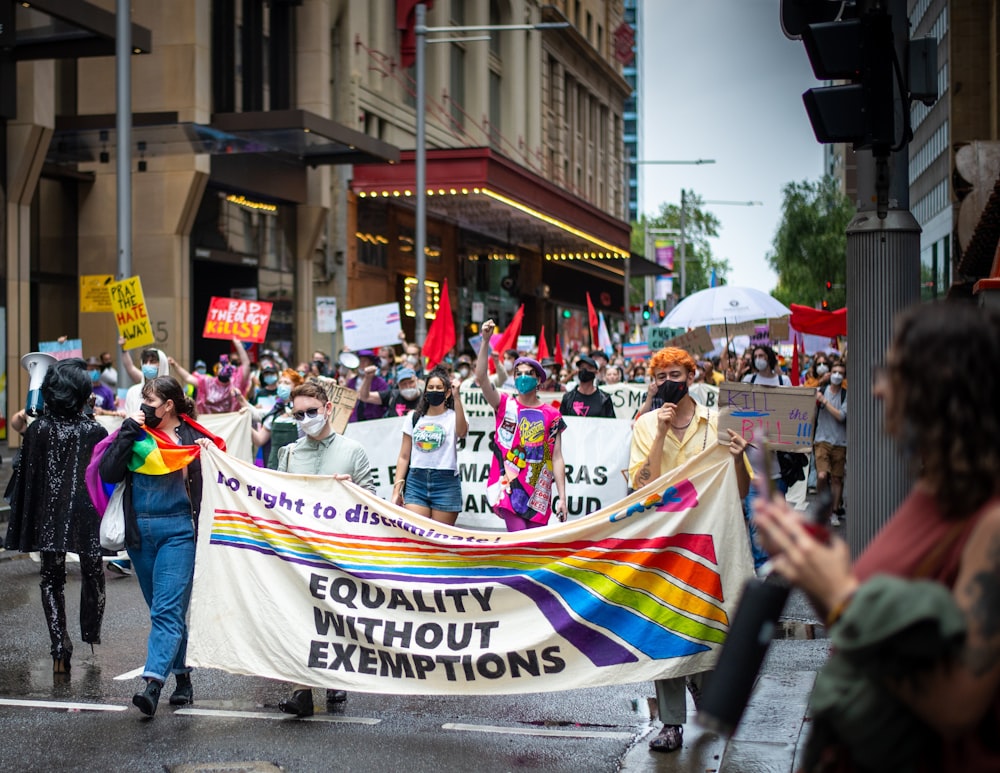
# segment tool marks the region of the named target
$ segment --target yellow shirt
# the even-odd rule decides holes
[[[712,411],[700,404],[696,404],[694,416],[680,439],[669,429],[664,440],[659,471],[652,471],[652,480],[681,465],[710,446],[718,442],[718,412]],[[634,425],[630,450],[629,469],[629,481],[632,488],[636,489],[642,487],[636,484],[636,477],[648,458],[656,436],[657,422],[657,411],[651,410],[639,417]]]

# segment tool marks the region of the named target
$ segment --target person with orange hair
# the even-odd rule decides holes
[[[639,489],[718,443],[718,413],[696,403],[687,391],[695,378],[696,362],[690,354],[680,348],[668,347],[655,352],[650,361],[649,373],[656,390],[651,389],[647,400],[654,408],[639,416],[633,428],[628,473],[629,484],[632,489]],[[664,723],[661,731],[649,744],[651,751],[671,752],[681,748],[683,741],[683,726],[686,721],[685,681],[696,698],[700,693],[701,673],[690,676],[655,680],[659,720]],[[728,429],[730,451],[735,465],[738,490],[733,492],[734,500],[738,492],[739,502],[748,494],[750,483],[750,470],[744,455],[746,440]]]

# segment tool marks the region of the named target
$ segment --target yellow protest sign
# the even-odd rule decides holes
[[[109,312],[113,310],[107,287],[114,282],[114,275],[80,275],[80,312]]]
[[[135,276],[108,285],[108,292],[118,328],[119,335],[126,340],[122,348],[129,350],[146,346],[151,346],[154,342],[154,338],[149,320],[139,277]]]

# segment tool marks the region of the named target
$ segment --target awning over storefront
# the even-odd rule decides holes
[[[260,112],[216,114],[209,125],[178,121],[177,112],[133,113],[133,156],[138,159],[189,153],[231,156],[239,154],[269,154],[278,160],[302,166],[313,166],[329,164],[396,162],[400,154],[396,147],[306,110],[285,110]],[[70,164],[113,160],[116,145],[115,118],[113,114],[57,117],[55,131],[46,160],[49,164]]]
[[[427,211],[430,216],[458,225],[462,229],[486,236],[498,243],[530,250],[553,262],[574,261],[605,267],[613,273],[622,274],[623,259],[629,257],[630,228],[628,223],[618,220],[527,169],[486,148],[428,150],[427,157]],[[398,164],[355,167],[351,188],[361,199],[370,198],[414,207],[415,169],[414,152],[403,151]]]
[[[115,52],[116,22],[115,14],[83,0],[0,0],[15,10],[15,32],[12,58],[17,61],[75,58],[94,56],[113,56]],[[152,35],[149,29],[134,23],[130,27],[133,53],[149,53],[152,47]],[[0,28],[0,34],[7,31]]]

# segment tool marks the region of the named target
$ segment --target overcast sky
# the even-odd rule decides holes
[[[729,284],[771,291],[778,279],[765,260],[781,217],[782,189],[787,182],[818,179],[822,172],[822,146],[816,142],[801,100],[802,91],[817,85],[801,42],[786,39],[779,28],[779,0],[643,0],[640,35],[640,96],[641,154],[644,159],[694,160],[715,159],[713,166],[640,166],[640,211],[654,215],[663,202],[679,204],[682,187],[708,200],[762,201],[764,206],[705,205],[721,222],[720,237],[712,241],[713,254],[730,260]]]

